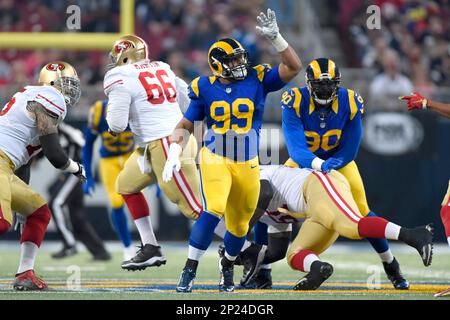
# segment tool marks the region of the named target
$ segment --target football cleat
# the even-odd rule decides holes
[[[246,285],[241,285],[240,289],[251,289],[268,290],[272,289],[272,282],[271,269],[260,269],[256,276],[251,279]]]
[[[159,266],[166,264],[166,258],[162,255],[160,246],[156,246],[149,244],[145,244],[144,246],[140,246],[140,248],[136,255],[128,261],[124,261],[121,266],[123,270],[124,269],[129,271],[144,270],[148,267]]]
[[[304,277],[300,279],[297,283],[293,288],[293,290],[297,290],[301,291],[308,290],[315,290],[321,286],[321,284],[331,276],[333,272],[333,267],[328,263],[320,261],[316,261],[312,263],[310,272]]]
[[[219,259],[219,267],[220,275],[219,288],[219,292],[233,292],[235,287],[234,282],[234,268],[233,266],[229,267],[224,267],[222,264],[222,260],[227,258],[225,258],[224,257]]]
[[[244,267],[244,271],[240,283],[243,287],[244,286],[249,283],[250,280],[257,274],[264,259],[267,246],[263,245],[260,245],[252,243],[249,247],[240,254],[241,261]]]
[[[433,238],[434,232],[433,223],[423,227],[419,227],[411,229],[402,228],[400,232],[400,240],[413,247],[418,251],[420,255],[425,266],[430,266],[432,262],[433,248]]]
[[[68,247],[64,246],[61,250],[57,252],[52,254],[51,257],[54,259],[61,259],[75,255],[78,253],[76,247],[74,246]]]
[[[402,275],[398,261],[394,258],[394,260],[389,264],[385,262],[383,262],[383,266],[388,278],[391,282],[396,290],[408,290],[410,286],[408,281]]]
[[[450,288],[441,292],[436,293],[434,296],[435,297],[450,297]]]
[[[13,289],[17,291],[39,291],[46,290],[48,287],[46,283],[41,279],[35,275],[34,270],[29,270],[22,273],[16,275],[13,286]]]
[[[184,268],[181,275],[178,283],[176,288],[176,292],[183,293],[188,293],[192,292],[192,288],[194,283],[194,280],[196,276],[196,272],[192,269],[188,268]]]

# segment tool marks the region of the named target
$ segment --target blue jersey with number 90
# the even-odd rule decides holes
[[[272,69],[269,65],[259,65],[253,68],[249,69],[247,77],[243,80],[227,84],[221,83],[217,77],[199,77],[193,80],[189,87],[189,95],[191,103],[184,117],[191,122],[206,120],[208,130],[205,140],[205,146],[215,154],[240,162],[251,160],[258,155],[260,130],[262,123],[265,101],[268,93],[282,89],[285,84],[279,76],[278,66]]]

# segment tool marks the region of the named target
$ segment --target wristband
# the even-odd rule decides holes
[[[289,46],[289,45],[285,39],[284,39],[280,33],[278,33],[276,37],[276,38],[271,41],[276,50],[280,53],[287,49]]]
[[[76,173],[80,171],[80,167],[79,164],[71,159],[69,159],[69,165],[62,171],[70,173]]]
[[[322,165],[325,161],[317,157],[312,161],[311,165],[312,169],[319,171],[323,170],[321,169]]]

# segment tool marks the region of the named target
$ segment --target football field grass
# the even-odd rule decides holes
[[[193,293],[189,294],[180,294],[175,292],[175,287],[186,258],[187,249],[185,244],[173,243],[162,243],[163,251],[167,259],[167,264],[158,268],[151,268],[138,272],[127,272],[120,268],[122,254],[117,244],[107,244],[113,254],[113,259],[108,262],[94,262],[88,253],[83,251],[72,257],[61,260],[53,260],[49,254],[57,248],[51,243],[43,247],[36,264],[36,273],[45,279],[50,289],[45,292],[31,293],[13,291],[12,286],[13,277],[17,268],[19,256],[18,245],[14,243],[6,244],[0,243],[0,299],[109,299],[122,300],[127,299],[200,300],[204,299],[215,300],[233,299],[252,300],[277,300],[334,299],[350,300],[355,299],[387,299],[391,300],[420,299],[435,299],[432,294],[450,287],[450,251],[447,246],[436,246],[432,267],[424,268],[418,253],[403,246],[394,246],[393,251],[401,264],[403,272],[412,285],[409,291],[396,291],[387,280],[378,257],[366,243],[336,245],[322,256],[323,260],[331,263],[334,267],[334,274],[319,290],[308,292],[291,291],[292,287],[302,274],[290,269],[284,260],[273,265],[273,290],[238,290],[230,294],[218,294],[217,244],[210,248],[200,264],[198,271]],[[243,270],[238,266],[235,272],[235,281],[237,285]]]

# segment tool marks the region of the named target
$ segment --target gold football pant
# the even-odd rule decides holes
[[[130,158],[131,152],[123,155],[119,156],[105,158],[101,158],[99,164],[99,168],[100,172],[101,180],[106,190],[111,207],[115,209],[122,207],[124,204],[124,200],[122,196],[116,192],[116,181],[121,171],[124,167],[125,162]]]
[[[247,234],[249,226],[249,222],[256,208],[259,195],[260,186],[259,163],[258,157],[245,162],[235,162],[227,158],[214,154],[204,146],[200,153],[200,167],[201,189],[204,211],[217,216],[220,218],[225,216],[226,230],[235,236],[241,238]]]
[[[151,184],[158,182],[161,189],[165,194],[173,203],[177,204],[180,210],[186,217],[197,220],[202,211],[202,206],[200,202],[199,180],[198,171],[196,166],[195,159],[197,152],[197,144],[195,138],[191,135],[188,143],[180,156],[181,168],[179,172],[175,172],[172,180],[167,183],[163,181],[162,176],[163,169],[165,165],[170,145],[169,138],[167,137],[149,143],[146,148],[139,148],[135,150],[125,164],[116,181],[116,189],[119,194],[124,195],[136,194]],[[139,156],[145,156],[146,163],[151,169],[151,173],[142,173],[138,163]],[[148,154],[144,155],[146,149]]]
[[[349,183],[342,174],[336,171],[332,171],[328,174],[324,174],[320,172],[314,172],[309,176],[304,185],[303,192],[307,205],[306,218],[297,236],[291,245],[288,251],[287,258],[290,265],[293,257],[302,250],[310,250],[318,254],[322,253],[334,243],[339,235],[351,239],[361,239],[358,230],[358,222],[363,216],[359,211],[355,201],[352,195]]]
[[[0,150],[0,219],[4,219],[11,225],[13,221],[12,211],[15,211],[27,217],[47,203],[42,197],[32,190],[30,186],[29,186],[14,174],[14,164],[4,152]]]
[[[348,181],[350,185],[351,191],[354,199],[357,205],[359,210],[363,216],[367,216],[370,212],[370,210],[367,201],[364,185],[356,163],[354,160],[344,167],[338,170],[336,170],[343,174]],[[300,167],[291,159],[287,159],[289,160],[284,164],[289,167]]]

